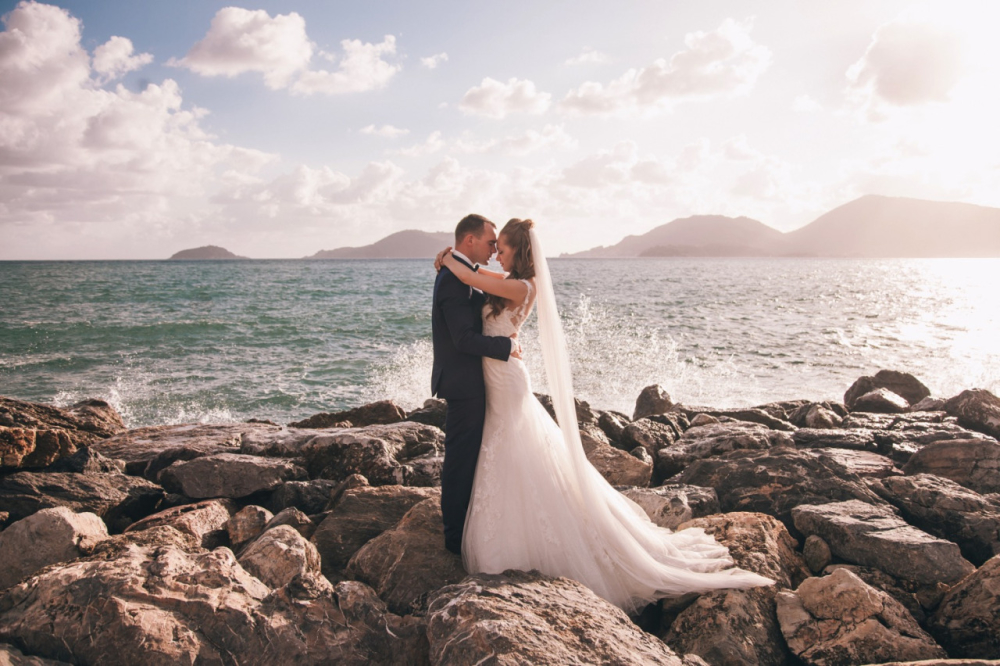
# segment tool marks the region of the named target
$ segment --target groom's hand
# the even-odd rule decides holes
[[[517,333],[510,336],[512,344],[510,357],[523,360],[522,355],[522,350],[520,345],[517,339]]]

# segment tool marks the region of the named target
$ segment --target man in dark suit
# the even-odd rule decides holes
[[[474,476],[482,439],[486,405],[482,361],[484,356],[504,361],[508,360],[512,352],[517,353],[517,345],[511,338],[482,336],[482,309],[486,299],[481,292],[464,284],[448,269],[442,267],[436,278],[433,300],[432,331],[434,355],[432,375],[432,393],[447,401],[445,456],[441,477],[441,503],[446,548],[460,555],[463,530],[472,490]],[[467,215],[456,227],[453,256],[475,270],[480,263],[487,263],[496,250],[496,225],[480,215]]]

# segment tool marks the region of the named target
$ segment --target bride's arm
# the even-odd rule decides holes
[[[498,279],[504,279],[507,277],[505,273],[492,271],[484,268],[481,265],[476,272],[479,274],[484,275]]]
[[[527,286],[522,282],[518,280],[496,279],[494,272],[489,275],[472,270],[463,263],[454,258],[451,254],[447,252],[441,260],[442,266],[447,268],[463,283],[490,294],[518,303],[523,302],[527,294]]]

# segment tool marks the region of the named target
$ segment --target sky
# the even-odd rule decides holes
[[[678,0],[452,2],[291,0],[230,5],[212,0],[0,2],[0,259],[162,259],[182,249],[211,244],[254,258],[303,257],[324,249],[368,244],[403,228],[448,232],[469,211],[501,223],[512,217],[533,218],[553,254],[611,244],[684,216],[708,214],[749,217],[786,232],[866,193],[1000,206],[1000,2],[986,1],[837,0],[684,1]]]

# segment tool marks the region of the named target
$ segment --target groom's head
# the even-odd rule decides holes
[[[463,254],[475,263],[486,264],[496,251],[496,225],[483,216],[475,214],[469,214],[458,223],[455,233],[455,249]]]

